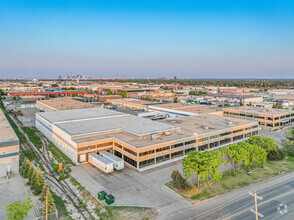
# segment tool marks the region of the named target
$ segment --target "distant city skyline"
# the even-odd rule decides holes
[[[69,0],[39,0],[25,1],[17,0],[15,1],[1,1],[0,26],[0,78],[52,78],[65,77],[68,72],[78,75],[85,75],[91,77],[113,77],[118,76],[130,78],[156,78],[160,77],[195,78],[264,78],[273,79],[294,78],[294,2],[289,0],[250,0],[246,1],[226,0],[209,0],[205,1],[143,0],[138,1],[132,0],[117,1],[113,0],[104,1],[96,0],[83,1]]]

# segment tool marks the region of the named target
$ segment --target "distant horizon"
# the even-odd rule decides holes
[[[173,77],[166,77],[166,76],[155,78],[118,78],[116,79],[115,76],[102,77],[98,76],[96,77],[90,77],[85,79],[81,78],[76,78],[68,79],[64,77],[62,78],[54,77],[56,78],[34,77],[28,77],[12,78],[14,77],[8,78],[0,78],[0,80],[31,80],[35,79],[42,80],[51,80],[49,79],[56,80],[74,80],[78,79],[84,81],[82,80],[168,80],[166,81],[171,80],[294,80],[294,76],[293,78],[212,78],[179,78],[173,79]],[[169,79],[164,79],[164,78],[168,78]]]

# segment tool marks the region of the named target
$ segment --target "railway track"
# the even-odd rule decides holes
[[[69,200],[83,217],[85,219],[89,219],[93,218],[89,210],[85,207],[84,206],[83,211],[81,207],[83,203],[80,199],[76,194],[64,180],[64,182],[60,181],[58,175],[54,173],[52,165],[53,165],[50,156],[48,148],[48,141],[39,133],[41,132],[36,132],[41,139],[42,142],[44,146],[42,147],[44,156],[42,155],[38,148],[31,142],[28,136],[23,130],[20,123],[15,119],[11,117],[10,117],[14,122],[18,128],[20,132],[24,135],[31,150],[33,150],[40,159],[44,166],[44,168],[48,174],[44,175],[47,180],[48,180],[58,188]],[[84,211],[86,212],[89,217],[87,218],[85,215]]]
[[[36,131],[36,133],[40,138],[42,142],[42,149],[44,156],[44,157],[48,157],[46,158],[49,163],[50,163],[51,167],[53,167],[53,165],[50,155],[48,147],[49,144],[46,138],[44,138],[44,136],[38,131]]]

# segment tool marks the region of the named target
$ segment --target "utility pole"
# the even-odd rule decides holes
[[[255,211],[254,209],[250,209],[250,211],[254,213],[256,216],[256,220],[258,220],[258,217],[263,217],[265,216],[260,213],[258,213],[257,199],[262,200],[263,200],[263,198],[259,196],[258,197],[255,191],[254,194],[251,192],[248,193],[253,196],[254,196],[255,200]]]
[[[48,197],[46,197],[46,220],[48,220]]]

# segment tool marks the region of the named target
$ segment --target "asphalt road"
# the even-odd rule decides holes
[[[251,220],[255,220],[255,214],[250,211],[250,209],[254,209],[254,197],[248,194],[249,191],[256,191],[258,196],[263,197],[263,200],[258,200],[258,212],[265,216],[258,219],[269,219],[273,220],[278,219],[282,219],[287,220],[294,219],[294,172],[287,174],[277,176],[247,187],[242,188],[212,199],[196,204],[191,207],[174,212],[169,215],[169,219],[195,219],[199,220],[222,219]],[[279,205],[281,208],[279,213],[278,209]]]

